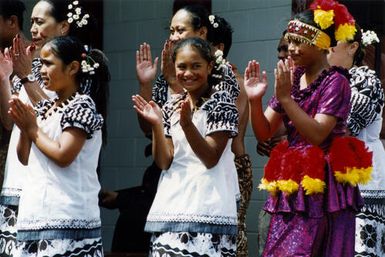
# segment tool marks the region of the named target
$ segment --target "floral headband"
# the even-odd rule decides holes
[[[68,6],[68,11],[67,15],[68,19],[67,20],[70,24],[74,22],[76,23],[77,27],[81,28],[81,27],[86,25],[88,24],[88,20],[87,20],[90,16],[88,13],[82,14],[82,9],[79,5],[79,1],[75,0],[70,4]]]
[[[335,26],[335,33],[334,31],[335,40],[338,41],[346,42],[353,39],[356,32],[355,21],[353,17],[349,12],[345,5],[341,4],[336,1],[332,0],[316,0],[310,5],[310,9],[314,11],[314,21],[319,25],[322,30],[329,28],[333,23]]]
[[[288,24],[287,32],[284,37],[288,40],[297,40],[303,43],[316,46],[322,49],[327,49],[330,47],[331,41],[330,37],[326,33],[319,29],[315,27],[302,22],[298,20],[291,20]]]

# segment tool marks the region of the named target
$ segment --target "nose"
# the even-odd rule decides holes
[[[175,42],[179,40],[180,38],[179,34],[175,33],[174,34],[170,34],[169,39],[173,42]]]
[[[37,29],[35,23],[32,23],[30,30],[31,34],[36,34],[37,33]]]

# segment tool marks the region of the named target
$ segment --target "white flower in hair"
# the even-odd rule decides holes
[[[87,54],[85,53],[83,53],[82,56],[82,58],[86,58],[85,59],[81,61],[81,69],[83,73],[87,73],[91,75],[94,75],[95,73],[95,69],[99,68],[99,63],[95,62],[93,58]],[[85,48],[88,52],[88,46],[85,46]]]
[[[214,28],[218,28],[219,26],[220,25],[216,22],[215,21],[215,15],[209,15],[209,17],[208,18],[211,24]]]
[[[218,49],[214,54],[216,64],[218,65],[217,68],[217,70],[219,70],[223,68],[227,63],[226,59],[224,58],[223,57],[223,53],[222,51]]]
[[[367,30],[369,31],[364,32],[361,29],[362,35],[362,43],[365,47],[374,43],[375,42],[379,43],[379,39],[376,33],[373,31]]]
[[[76,24],[79,28],[83,26],[88,24],[88,23],[87,19],[90,17],[89,14],[85,13],[86,14],[82,15],[82,8],[78,6],[79,2],[77,1],[73,1],[72,4],[69,4],[68,7],[69,12],[67,13],[67,17],[70,17],[66,20],[70,23],[76,22]],[[75,7],[73,6],[77,7],[74,10],[74,12],[72,12],[72,9]]]

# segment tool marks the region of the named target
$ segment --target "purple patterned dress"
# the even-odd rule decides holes
[[[363,204],[358,188],[336,183],[329,164],[326,164],[325,177],[326,188],[323,194],[306,195],[301,185],[298,192],[288,195],[281,192],[274,196],[270,195],[264,207],[265,210],[272,214],[267,240],[263,254],[264,257],[291,256],[305,256],[350,257],[354,255],[354,242],[355,214]],[[331,67],[330,69],[324,70],[318,78],[305,89],[300,90],[300,78],[304,73],[304,69],[298,68],[295,72],[291,96],[297,103],[309,116],[313,117],[317,114],[327,114],[337,118],[336,125],[328,137],[319,146],[326,152],[334,138],[345,134],[346,122],[350,108],[350,97],[351,93],[346,71],[341,68]],[[277,99],[273,96],[268,105],[276,111],[282,114],[283,120],[288,133],[289,147],[302,148],[310,145],[298,132]]]

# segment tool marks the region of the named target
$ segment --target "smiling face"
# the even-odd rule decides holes
[[[76,72],[74,73],[73,67],[71,64],[67,65],[64,64],[63,61],[54,54],[49,43],[42,48],[40,54],[42,65],[41,74],[45,87],[50,90],[57,92],[58,95],[69,95],[73,94],[67,92],[73,92],[77,89],[75,81],[75,76]]]
[[[189,93],[194,95],[199,96],[205,92],[208,86],[208,76],[210,75],[213,65],[203,58],[198,50],[194,47],[188,45],[179,49],[176,55],[175,64],[177,82],[184,87]]]
[[[170,28],[170,34],[169,39],[172,41],[176,42],[182,39],[186,38],[195,37],[199,37],[203,39],[206,39],[206,35],[204,34],[202,29],[197,29],[196,31],[192,24],[192,19],[191,14],[187,11],[183,9],[181,9],[174,15],[171,21]]]
[[[62,23],[58,23],[55,19],[51,14],[52,8],[51,4],[45,1],[39,1],[34,7],[31,16],[31,28],[30,30],[32,38],[33,43],[35,44],[37,49],[41,49],[46,42],[55,37],[62,35]]]

